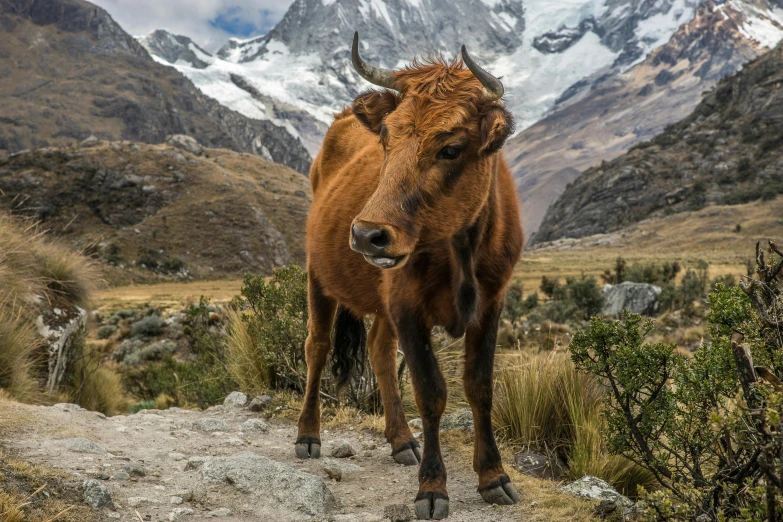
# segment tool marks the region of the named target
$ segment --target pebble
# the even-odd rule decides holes
[[[269,425],[264,421],[260,419],[249,419],[240,426],[240,430],[244,432],[250,432],[252,433],[261,432],[265,433],[269,431]]]
[[[220,420],[216,419],[208,418],[204,418],[193,422],[193,429],[199,431],[212,433],[213,432],[226,432],[230,431],[229,426],[224,422]]]
[[[217,509],[206,513],[206,517],[210,517],[214,518],[223,517],[229,516],[231,514],[231,510],[227,508],[219,508]]]
[[[130,474],[124,471],[118,471],[113,474],[115,479],[125,481],[130,480],[131,478]]]
[[[263,395],[254,398],[248,406],[248,409],[253,412],[259,412],[263,410],[268,404],[272,402],[272,398],[267,395]]]
[[[147,475],[146,469],[141,465],[137,463],[129,462],[123,465],[123,470],[132,476],[139,477],[143,477]]]
[[[339,439],[335,441],[331,453],[331,457],[341,458],[345,458],[350,457],[356,455],[356,451],[350,442],[344,439]]]
[[[225,399],[223,405],[226,407],[243,407],[247,405],[248,401],[247,395],[241,392],[236,391],[229,394]]]
[[[408,506],[403,504],[396,504],[392,505],[388,505],[384,507],[384,518],[388,519],[392,522],[407,522],[412,519],[412,515],[410,510]]]
[[[342,479],[342,472],[339,468],[335,467],[324,467],[324,471],[329,478],[333,479],[339,483]]]
[[[184,503],[184,499],[182,497],[178,496],[172,496],[170,499],[170,503],[176,505],[180,505]]]

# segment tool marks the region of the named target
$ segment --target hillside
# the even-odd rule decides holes
[[[718,204],[734,204],[763,199],[772,199],[783,190],[783,45],[744,66],[742,71],[723,81],[709,93],[689,116],[650,141],[638,145],[625,155],[587,171],[574,181],[548,210],[540,228],[530,243],[541,243],[563,238],[577,238],[616,231],[645,219],[668,215]]]
[[[88,143],[81,147],[44,148],[0,158],[0,210],[40,221],[42,227],[109,265],[107,272],[110,282],[163,279],[241,277],[246,273],[269,274],[274,267],[304,262],[304,226],[309,206],[310,194],[306,178],[286,167],[268,162],[254,155],[219,149],[204,149],[200,155],[167,145],[152,145],[129,142]]]
[[[720,4],[709,0],[701,5],[692,19],[678,29],[668,42],[654,50],[639,64],[617,75],[599,75],[579,83],[561,96],[554,110],[547,116],[509,141],[505,150],[516,176],[524,213],[523,222],[528,233],[536,231],[548,207],[581,172],[620,155],[634,145],[657,135],[668,125],[679,121],[699,103],[703,92],[708,91],[721,79],[736,72],[747,62],[775,46],[783,36],[783,24],[773,3],[733,0]]]
[[[282,128],[269,121],[254,120],[224,107],[195,88],[191,82],[173,69],[160,65],[103,10],[83,0],[0,0],[0,24],[3,36],[0,40],[0,147],[10,152],[33,148],[67,145],[94,135],[102,139],[161,143],[169,134],[188,134],[207,146],[252,153],[286,165],[304,174],[308,172],[311,159],[301,142]]]

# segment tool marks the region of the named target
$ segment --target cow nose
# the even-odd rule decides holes
[[[379,256],[384,254],[390,243],[390,238],[389,234],[385,229],[371,226],[352,225],[352,248],[356,251],[365,255],[374,256]]]

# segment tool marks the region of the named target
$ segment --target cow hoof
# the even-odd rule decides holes
[[[316,438],[307,436],[303,436],[298,439],[295,445],[295,453],[297,458],[304,459],[312,458],[313,459],[320,458],[320,449],[321,447],[320,440]]]
[[[449,499],[445,494],[436,492],[421,492],[417,497],[415,504],[415,510],[417,519],[422,520],[439,520],[447,518],[449,513]]]
[[[519,495],[508,477],[502,477],[502,478],[494,482],[484,489],[480,490],[480,493],[485,502],[492,504],[507,505],[511,505],[517,503],[519,500]]]
[[[422,456],[419,444],[415,441],[411,441],[404,445],[392,454],[395,462],[408,466],[416,466],[421,462]]]

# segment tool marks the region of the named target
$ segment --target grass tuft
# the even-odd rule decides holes
[[[230,375],[244,392],[254,395],[259,395],[265,392],[271,387],[273,380],[273,369],[270,365],[271,358],[262,350],[261,346],[252,335],[249,329],[249,323],[243,319],[240,311],[229,308],[226,309],[227,321],[225,332],[227,368]]]
[[[574,480],[586,475],[592,475],[604,479],[626,494],[635,496],[638,485],[643,485],[647,490],[655,489],[654,477],[648,472],[623,457],[609,454],[605,447],[601,433],[603,419],[601,415],[602,396],[598,382],[593,378],[576,370],[568,355],[552,352],[533,357],[519,364],[506,366],[497,377],[498,394],[495,403],[493,422],[505,440],[510,443],[527,447],[556,456],[567,463],[566,478]]]

